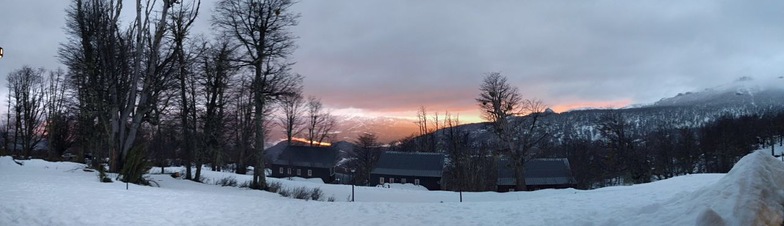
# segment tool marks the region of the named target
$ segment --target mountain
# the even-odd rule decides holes
[[[333,131],[333,140],[344,141],[355,141],[360,134],[367,133],[372,133],[376,134],[379,142],[386,144],[414,134],[418,131],[417,125],[411,120],[389,117],[374,117],[356,116],[334,115],[337,119],[337,126]],[[285,133],[280,128],[275,127],[270,135],[270,140],[276,142],[281,140],[285,140]]]
[[[665,98],[653,104],[630,106],[618,109],[592,109],[576,110],[560,113],[548,113],[546,117],[540,118],[539,125],[544,126],[553,142],[558,143],[568,138],[583,138],[594,140],[602,138],[596,124],[611,112],[621,115],[621,119],[631,126],[631,130],[637,135],[645,134],[663,128],[694,128],[702,126],[726,115],[736,116],[771,113],[784,111],[784,77],[762,80],[755,80],[749,77],[744,77],[731,83],[697,92],[682,93],[673,97]],[[480,142],[485,142],[495,139],[489,123],[479,123],[459,126],[459,128],[470,132],[473,139]],[[517,120],[525,120],[524,116]]]
[[[384,143],[389,143],[410,135],[414,134],[418,129],[417,125],[411,120],[389,117],[375,117],[353,116],[338,116],[338,129],[336,129],[336,133],[335,140],[341,140],[352,141],[356,140],[358,136],[364,133],[372,133],[376,134],[379,142]]]
[[[784,95],[784,77],[769,79],[757,80],[750,77],[741,77],[734,82],[716,87],[706,89],[701,91],[681,93],[673,97],[661,99],[652,105],[655,106],[695,106],[699,107],[714,106],[744,106],[753,107],[775,105],[781,105]]]

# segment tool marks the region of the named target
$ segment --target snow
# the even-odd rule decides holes
[[[784,189],[784,164],[770,156],[769,150],[761,150],[742,158],[728,174],[699,174],[682,176],[646,184],[603,188],[594,190],[552,189],[530,192],[463,192],[464,202],[458,203],[459,196],[456,192],[422,190],[410,184],[391,184],[391,188],[355,186],[356,202],[350,203],[351,185],[325,184],[319,180],[292,178],[292,180],[269,178],[269,182],[279,182],[286,188],[305,187],[322,189],[326,197],[335,197],[336,202],[306,201],[286,198],[277,194],[241,188],[205,184],[173,178],[167,174],[153,174],[149,176],[161,187],[129,185],[128,190],[123,182],[99,183],[96,172],[83,172],[84,165],[70,162],[48,162],[40,160],[25,160],[23,166],[17,165],[8,157],[0,157],[0,225],[298,225],[696,225],[780,225],[784,220]],[[204,170],[203,175],[210,183],[226,177],[234,177],[240,184],[251,176]],[[183,168],[166,168],[167,172],[177,172]],[[150,172],[161,172],[159,167]]]

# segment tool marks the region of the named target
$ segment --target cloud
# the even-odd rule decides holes
[[[705,1],[673,2],[650,1],[634,2],[601,1],[595,2],[552,1],[522,2],[517,1],[471,2],[439,1],[364,1],[360,3],[343,1],[303,2],[296,8],[302,12],[301,24],[294,30],[301,37],[296,55],[298,71],[306,76],[306,88],[310,94],[325,96],[334,105],[373,109],[396,108],[442,103],[450,99],[464,107],[472,105],[483,72],[500,71],[519,87],[525,96],[543,99],[551,105],[572,106],[584,102],[615,103],[648,103],[683,91],[696,90],[725,83],[745,74],[772,76],[782,70],[782,43],[778,39],[784,30],[777,23],[784,15],[771,9],[781,8],[781,3],[772,1],[748,3]]]
[[[737,2],[731,1],[511,1],[386,1],[376,0],[360,1],[333,0],[329,1],[301,1],[292,9],[301,13],[300,24],[292,30],[298,37],[298,48],[291,59],[296,62],[295,71],[305,76],[305,94],[319,96],[327,106],[337,109],[354,108],[369,112],[415,112],[419,105],[430,109],[478,113],[474,100],[484,73],[498,71],[519,87],[525,97],[541,99],[551,106],[580,108],[581,103],[608,103],[613,106],[623,103],[648,103],[682,92],[699,90],[731,82],[740,76],[779,77],[784,69],[784,28],[779,23],[784,20],[784,2],[774,1]],[[14,1],[3,4],[3,12],[0,16],[0,46],[6,48],[7,57],[0,60],[0,74],[6,75],[10,70],[25,64],[50,68],[59,67],[55,50],[65,39],[62,29],[66,1]],[[214,0],[203,1],[202,14],[197,23],[196,33],[210,33],[209,18]]]

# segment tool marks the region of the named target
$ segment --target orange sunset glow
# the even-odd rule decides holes
[[[583,101],[569,102],[547,106],[558,113],[574,110],[594,108],[598,109],[613,108],[619,108],[628,106],[634,102],[630,99],[620,99],[622,100],[602,101]],[[407,120],[412,122],[417,121],[417,110],[399,111],[395,110],[387,111],[371,111],[352,108],[350,109],[334,109],[334,113],[341,115],[353,116],[376,117],[386,117]],[[444,120],[446,111],[453,117],[458,117],[460,124],[478,123],[486,121],[481,115],[478,108],[474,106],[470,106],[459,109],[444,110],[432,108],[427,108],[428,118],[431,119],[438,113],[439,120]],[[410,109],[417,109],[413,107]]]
[[[293,137],[292,140],[293,141],[301,142],[310,144],[308,143],[312,142],[311,141],[307,139],[303,138]],[[332,144],[328,142],[323,142],[313,141],[314,144],[319,146],[323,146],[328,147],[326,146],[331,146]]]

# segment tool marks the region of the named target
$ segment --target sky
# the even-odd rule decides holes
[[[571,109],[621,107],[633,104],[646,104],[687,91],[696,91],[729,83],[743,76],[758,78],[778,77],[784,73],[784,2],[780,1],[535,1],[456,1],[442,0],[420,1],[391,1],[301,0],[291,10],[301,14],[298,26],[292,28],[298,47],[291,58],[295,63],[294,72],[304,75],[305,95],[317,96],[336,114],[414,118],[421,105],[432,111],[458,113],[463,121],[480,121],[479,110],[475,101],[483,76],[490,72],[499,72],[521,91],[524,98],[539,99],[558,112]],[[5,48],[5,57],[0,59],[1,93],[5,97],[5,75],[24,65],[54,69],[62,66],[56,56],[59,45],[67,39],[63,31],[65,10],[69,0],[0,0],[0,47]],[[194,32],[211,36],[210,18],[215,0],[205,0]],[[131,8],[133,1],[126,0],[126,8]]]

